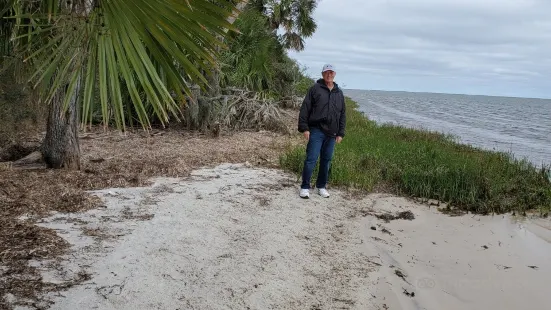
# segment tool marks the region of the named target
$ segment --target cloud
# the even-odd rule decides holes
[[[551,90],[548,85],[551,81],[551,1],[544,0],[331,0],[321,0],[315,12],[318,29],[314,35],[306,40],[306,49],[299,53],[291,51],[290,55],[307,67],[310,75],[319,76],[320,67],[327,62],[333,62],[339,69],[337,79],[349,88],[425,91],[523,96],[551,97]]]

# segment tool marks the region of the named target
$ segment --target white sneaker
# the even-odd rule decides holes
[[[328,198],[330,196],[328,192],[325,188],[322,188],[318,189],[319,196],[320,195],[324,198]]]
[[[309,198],[309,189],[301,189],[300,192],[300,196],[301,198],[305,198],[305,199]]]

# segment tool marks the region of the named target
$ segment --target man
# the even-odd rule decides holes
[[[330,196],[326,188],[330,165],[333,155],[335,143],[340,143],[345,135],[345,125],[346,119],[344,95],[342,91],[334,81],[336,73],[334,66],[330,64],[325,64],[322,69],[322,79],[318,79],[316,83],[311,87],[305,97],[300,110],[298,124],[298,131],[303,133],[308,142],[302,175],[302,182],[300,193],[300,198],[309,198],[310,183],[312,175],[319,156],[320,158],[320,165],[316,185],[318,192],[322,197],[327,198]]]

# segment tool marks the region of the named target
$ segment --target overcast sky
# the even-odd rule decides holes
[[[314,35],[306,40],[306,49],[301,52],[289,52],[291,56],[307,67],[310,76],[319,77],[323,63],[333,63],[337,68],[336,82],[347,88],[438,92],[551,98],[551,0],[320,0],[315,13],[318,29]]]

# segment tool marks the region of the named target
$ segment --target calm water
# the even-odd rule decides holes
[[[434,130],[455,135],[462,142],[487,149],[512,152],[516,158],[526,158],[538,166],[545,165],[551,165],[551,100],[539,99],[478,96],[447,94],[395,92],[355,90],[346,90],[345,94],[359,103],[361,111],[366,113],[369,118],[380,123],[391,123],[410,127]]]

